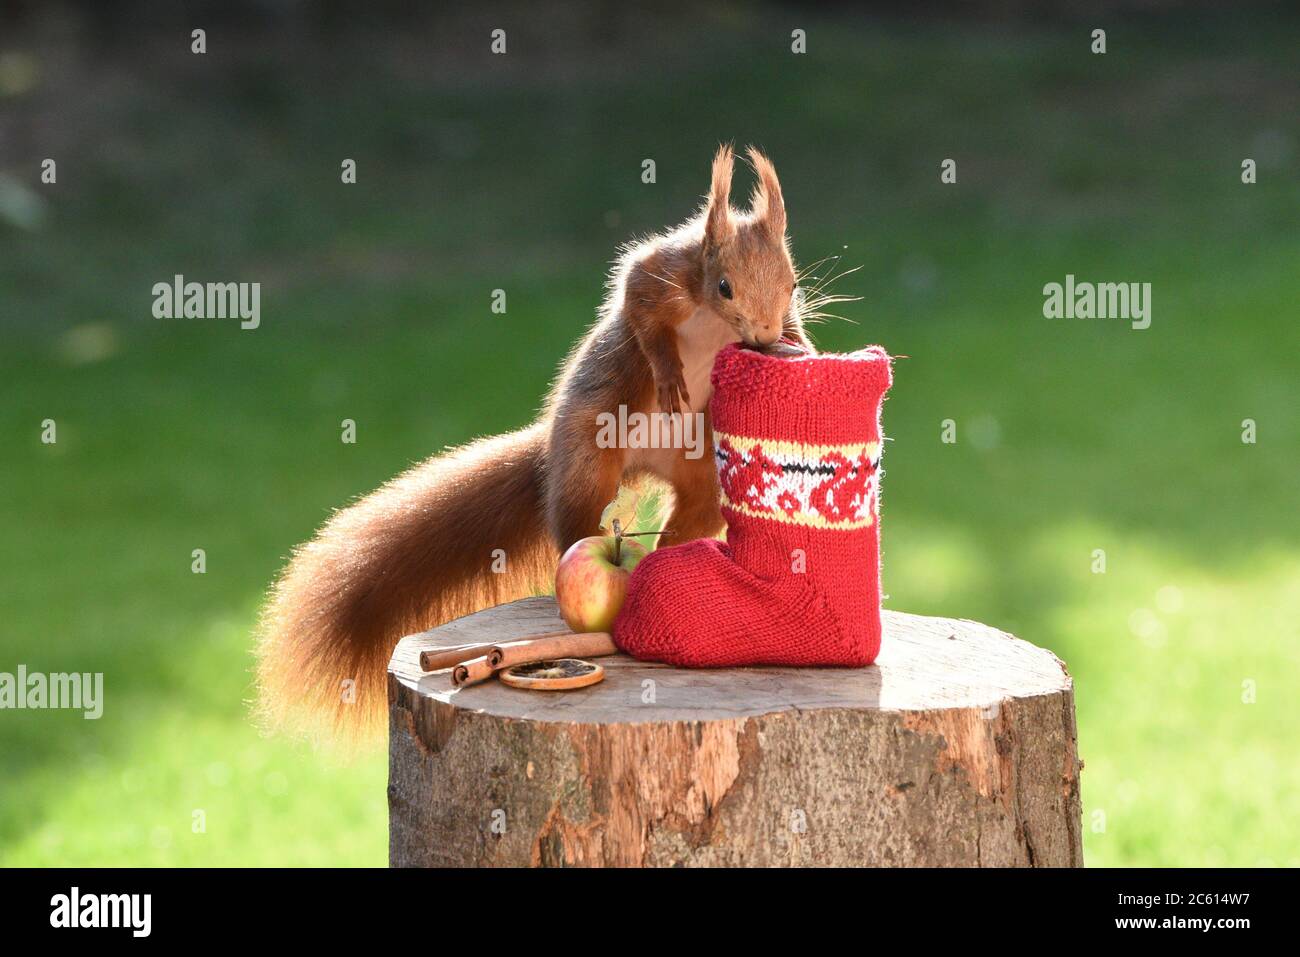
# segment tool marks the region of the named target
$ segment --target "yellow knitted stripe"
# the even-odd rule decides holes
[[[816,445],[780,440],[759,439],[724,433],[714,428],[715,447],[725,440],[739,453],[746,454],[756,445],[760,445],[769,457],[782,462],[799,461],[812,464],[818,462],[827,454],[837,452],[850,460],[865,454],[867,459],[874,461],[880,449],[880,442],[839,445]]]

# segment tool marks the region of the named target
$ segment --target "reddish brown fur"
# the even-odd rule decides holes
[[[742,340],[762,346],[785,334],[810,347],[790,303],[796,277],[788,249],[784,200],[773,165],[753,147],[746,154],[757,175],[750,211],[742,214],[729,206],[733,151],[724,145],[713,160],[711,192],[701,213],[679,228],[625,248],[613,273],[600,317],[563,365],[541,418],[523,431],[480,441],[428,460],[335,515],[310,542],[300,547],[275,587],[263,615],[259,643],[260,710],[270,722],[302,729],[317,724],[363,727],[377,723],[385,704],[385,665],[398,638],[496,603],[546,589],[560,549],[599,530],[599,517],[623,478],[652,471],[671,484],[676,498],[664,540],[683,541],[722,531],[709,435],[702,459],[688,459],[682,449],[654,461],[634,460],[627,450],[596,447],[597,415],[626,405],[629,411],[707,411],[707,371],[722,343]],[[492,571],[495,549],[505,551],[506,571]],[[732,299],[718,291],[723,276],[731,283]],[[343,694],[346,679],[355,681],[353,701]]]

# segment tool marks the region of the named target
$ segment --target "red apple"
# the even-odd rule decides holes
[[[594,536],[579,540],[569,547],[560,560],[556,573],[555,592],[562,618],[574,632],[608,631],[622,606],[631,572],[648,553],[646,548],[636,541],[620,536]]]

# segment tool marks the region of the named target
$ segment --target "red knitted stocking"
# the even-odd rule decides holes
[[[889,358],[879,346],[850,354],[777,358],[730,345],[720,353],[714,367],[711,412],[723,514],[728,523],[727,544],[706,538],[653,552],[632,573],[626,601],[612,629],[616,645],[635,657],[689,667],[719,667],[757,664],[862,666],[874,661],[881,641],[878,541],[878,469],[882,444],[879,422],[881,400],[891,381]]]

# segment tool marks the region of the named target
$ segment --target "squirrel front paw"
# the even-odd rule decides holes
[[[679,365],[676,369],[656,375],[657,400],[660,411],[672,414],[677,414],[689,409],[689,395],[681,367]]]

